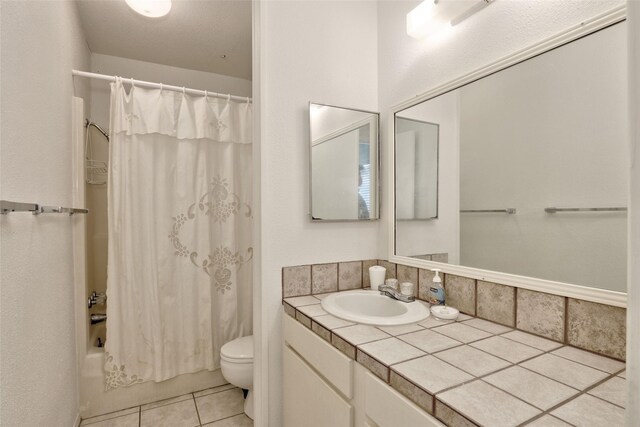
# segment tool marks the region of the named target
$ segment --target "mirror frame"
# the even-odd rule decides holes
[[[381,156],[380,131],[381,114],[377,112],[347,107],[343,107],[310,101],[308,103],[307,113],[309,116],[308,127],[308,143],[309,155],[308,153],[309,165],[308,176],[309,180],[308,187],[309,191],[308,200],[308,215],[311,223],[334,222],[361,222],[376,221],[381,219],[381,205],[380,201],[381,193],[381,173],[380,160]],[[335,108],[350,110],[370,114],[376,117],[376,133],[375,150],[371,152],[375,154],[375,162],[371,162],[375,165],[375,171],[376,181],[374,189],[375,193],[375,206],[373,210],[376,213],[374,217],[358,219],[319,219],[313,217],[313,193],[312,170],[313,165],[312,150],[312,136],[310,110],[312,104]]]
[[[425,269],[439,268],[444,274],[451,274],[542,292],[620,307],[627,307],[627,293],[608,290],[567,283],[536,278],[451,264],[418,259],[395,254],[396,244],[395,239],[396,229],[395,198],[395,115],[399,112],[488,76],[600,30],[626,20],[626,6],[622,5],[602,14],[585,21],[553,36],[459,77],[394,106],[390,108],[388,119],[387,154],[389,158],[388,166],[385,177],[389,190],[386,198],[389,222],[388,233],[388,258],[390,262]]]

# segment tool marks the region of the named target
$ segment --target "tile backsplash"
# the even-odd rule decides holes
[[[464,313],[531,333],[548,339],[619,359],[624,361],[626,354],[626,309],[545,293],[449,274],[442,274],[447,304],[455,307]],[[366,288],[370,286],[368,270],[372,265],[381,265],[387,269],[387,278],[396,278],[401,282],[408,281],[414,283],[417,298],[427,300],[434,273],[428,270],[392,263],[385,260],[364,260],[286,267],[282,268],[282,284],[283,298],[319,294],[338,291]]]

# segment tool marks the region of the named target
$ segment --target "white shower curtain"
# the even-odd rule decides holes
[[[211,97],[192,97],[181,92],[133,87],[126,93],[122,78],[111,84],[110,152],[108,186],[108,276],[107,291],[106,390],[149,380],[161,381],[186,373],[220,368],[219,349],[226,341],[251,333],[251,305],[252,255],[251,216],[252,156],[251,103]]]

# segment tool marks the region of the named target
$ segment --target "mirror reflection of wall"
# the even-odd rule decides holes
[[[379,114],[310,103],[310,119],[311,141],[310,148],[311,164],[311,215],[313,220],[366,220],[378,218],[377,169],[378,137],[378,115]]]
[[[419,220],[437,218],[438,144],[439,125],[419,120],[396,116],[395,124],[396,134],[396,186],[397,190],[396,219],[401,220]]]
[[[440,124],[439,214],[437,219],[408,224],[404,221],[407,190],[397,186],[396,255],[424,258],[425,254],[448,254],[449,262],[471,267],[624,292],[626,288],[626,211],[627,200],[628,174],[626,99],[626,52],[625,23],[619,23],[398,113],[396,115]],[[403,144],[406,136],[396,127],[396,151]],[[549,212],[550,207],[579,208],[585,210]],[[400,153],[396,159],[396,168],[408,162]],[[610,207],[617,210],[592,211]],[[506,213],[512,207],[516,213]]]

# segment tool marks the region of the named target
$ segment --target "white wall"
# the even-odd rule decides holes
[[[101,54],[91,53],[91,72],[110,75],[117,75],[123,77],[172,85],[240,96],[251,96],[251,81],[244,79],[212,73],[181,68]],[[109,82],[91,79],[91,106],[92,120],[102,126],[105,130],[108,128],[110,96],[110,89]]]
[[[0,320],[2,327],[0,335],[0,424],[8,426],[72,426],[78,413],[74,307],[73,263],[71,241],[71,218],[63,215],[44,215],[36,217],[26,213],[14,213],[0,218],[1,281]],[[87,84],[71,77],[71,68],[89,68],[89,51],[84,40],[75,5],[68,1],[44,2],[14,2],[2,1],[1,6],[1,123],[0,198],[7,200],[71,206],[71,98],[74,93],[84,97],[88,96]]]
[[[640,402],[640,347],[640,2],[631,0],[627,2],[628,13],[629,59],[628,63],[629,77],[629,105],[631,178],[630,186],[629,237],[629,258],[627,329],[627,377],[628,402]],[[632,404],[626,409],[626,425],[630,427],[640,425],[640,405]]]
[[[270,1],[261,3],[258,25],[260,29],[260,54],[261,135],[261,219],[262,295],[261,320],[262,334],[257,345],[268,346],[268,402],[263,402],[264,414],[267,410],[269,426],[282,426],[282,345],[280,321],[281,309],[281,270],[283,266],[344,260],[375,258],[378,254],[378,221],[330,223],[310,223],[308,206],[308,160],[309,152],[308,101],[373,111],[377,111],[377,7],[375,2],[343,1]]]
[[[416,1],[378,1],[378,43],[379,105],[384,117],[382,123],[388,123],[388,112],[390,107],[487,64],[542,40],[623,3],[621,0],[499,0],[457,26],[447,36],[424,41],[418,41],[407,36],[405,24],[406,14],[421,2]],[[379,244],[387,246],[387,230],[382,229]],[[388,143],[388,135],[383,128],[384,144]],[[382,168],[387,171],[386,159],[383,157]],[[388,190],[384,184],[382,194],[388,194]],[[442,193],[440,197],[452,197]]]

